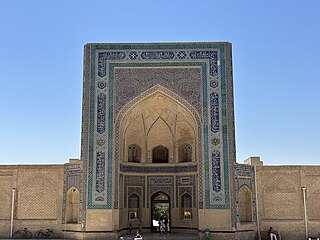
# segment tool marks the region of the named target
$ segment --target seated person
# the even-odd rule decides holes
[[[271,226],[268,232],[268,236],[269,235],[271,240],[277,240],[277,237],[275,233],[274,232],[272,227]]]
[[[139,231],[137,231],[137,233],[135,237],[134,236],[134,240],[142,240],[143,239]]]

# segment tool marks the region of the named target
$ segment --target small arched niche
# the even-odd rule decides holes
[[[80,194],[79,190],[75,187],[70,187],[66,194],[66,216],[65,216],[67,224],[68,223],[78,223],[79,216]]]
[[[169,161],[169,152],[168,148],[165,147],[161,145],[154,148],[153,147],[152,154],[152,162],[155,163],[168,163]]]
[[[128,146],[128,162],[140,162],[141,160],[141,149],[139,145],[135,144],[132,144]]]
[[[131,194],[128,199],[128,207],[131,208],[139,208],[140,206],[140,198],[137,194],[133,193],[135,194]]]
[[[186,193],[185,192],[182,196],[181,194],[181,202],[180,206],[181,214],[181,219],[186,219],[191,220],[192,216],[192,198],[190,194]]]
[[[131,221],[137,219],[139,219],[140,215],[140,196],[138,194],[134,193],[130,195],[129,194],[128,201],[128,220]]]
[[[193,155],[192,146],[189,144],[186,143],[179,146],[178,152],[179,162],[191,162],[192,160],[192,153]]]

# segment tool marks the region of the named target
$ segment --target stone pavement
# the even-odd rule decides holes
[[[197,234],[187,233],[167,233],[163,234],[157,233],[145,233],[142,235],[143,239],[144,240],[199,240],[199,236]],[[131,235],[123,236],[125,240],[133,240],[134,238],[134,234]]]

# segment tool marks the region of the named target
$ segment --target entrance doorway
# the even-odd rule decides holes
[[[170,200],[168,195],[162,192],[157,192],[152,196],[151,201],[151,230],[154,232],[159,232],[161,231],[161,227],[162,225],[162,230],[166,232],[170,232]]]

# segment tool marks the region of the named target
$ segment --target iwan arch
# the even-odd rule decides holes
[[[12,232],[25,227],[34,232],[42,227],[53,228],[57,237],[83,239],[115,239],[127,233],[130,227],[137,229],[141,220],[143,232],[158,231],[156,224],[160,217],[166,218],[171,232],[192,232],[201,235],[207,227],[215,239],[256,239],[259,230],[265,230],[272,226],[282,233],[282,239],[304,239],[306,231],[304,225],[308,223],[308,234],[316,236],[320,227],[320,206],[317,196],[320,196],[320,167],[292,166],[264,167],[258,158],[250,158],[246,164],[237,164],[235,156],[235,140],[231,44],[223,42],[207,43],[89,44],[85,45],[84,64],[83,105],[81,149],[81,158],[62,165],[0,166],[0,237],[8,238]],[[307,188],[307,219],[305,219],[302,186]]]
[[[84,98],[87,102],[84,112],[83,139],[83,160],[87,169],[87,208],[85,212],[86,228],[96,231],[102,229],[109,231],[127,228],[131,217],[139,219],[145,227],[153,229],[154,215],[153,211],[154,199],[158,201],[157,194],[163,194],[170,207],[166,214],[172,230],[187,228],[195,229],[206,228],[205,223],[214,221],[224,229],[232,229],[233,206],[230,202],[232,195],[230,179],[232,179],[234,158],[233,104],[231,66],[231,46],[227,43],[216,43],[208,44],[137,44],[130,45],[122,44],[90,44],[86,46],[85,76],[84,85]],[[112,224],[106,224],[98,218],[113,219]]]
[[[170,211],[166,214],[170,221],[171,225],[192,225],[189,218],[187,221],[180,222],[184,217],[185,212],[197,214],[192,199],[197,199],[196,182],[196,171],[198,164],[196,161],[198,154],[198,131],[196,121],[191,112],[181,104],[168,95],[161,91],[161,89],[166,90],[159,86],[155,86],[154,91],[143,99],[135,103],[135,105],[128,109],[121,122],[120,127],[120,157],[121,161],[120,166],[120,181],[119,185],[120,189],[124,189],[123,194],[120,199],[127,198],[119,206],[121,219],[120,222],[126,227],[131,213],[136,213],[135,217],[141,220],[144,224],[151,225],[150,220],[160,220],[153,217],[152,210],[152,199],[158,194],[162,193],[166,195],[171,206]],[[176,183],[177,195],[182,202],[187,201],[185,206],[178,208],[181,203],[175,203],[174,198],[175,178],[185,181],[183,185]],[[133,200],[131,196],[137,196]],[[173,216],[179,216],[176,220]],[[195,227],[197,221],[193,223]]]

